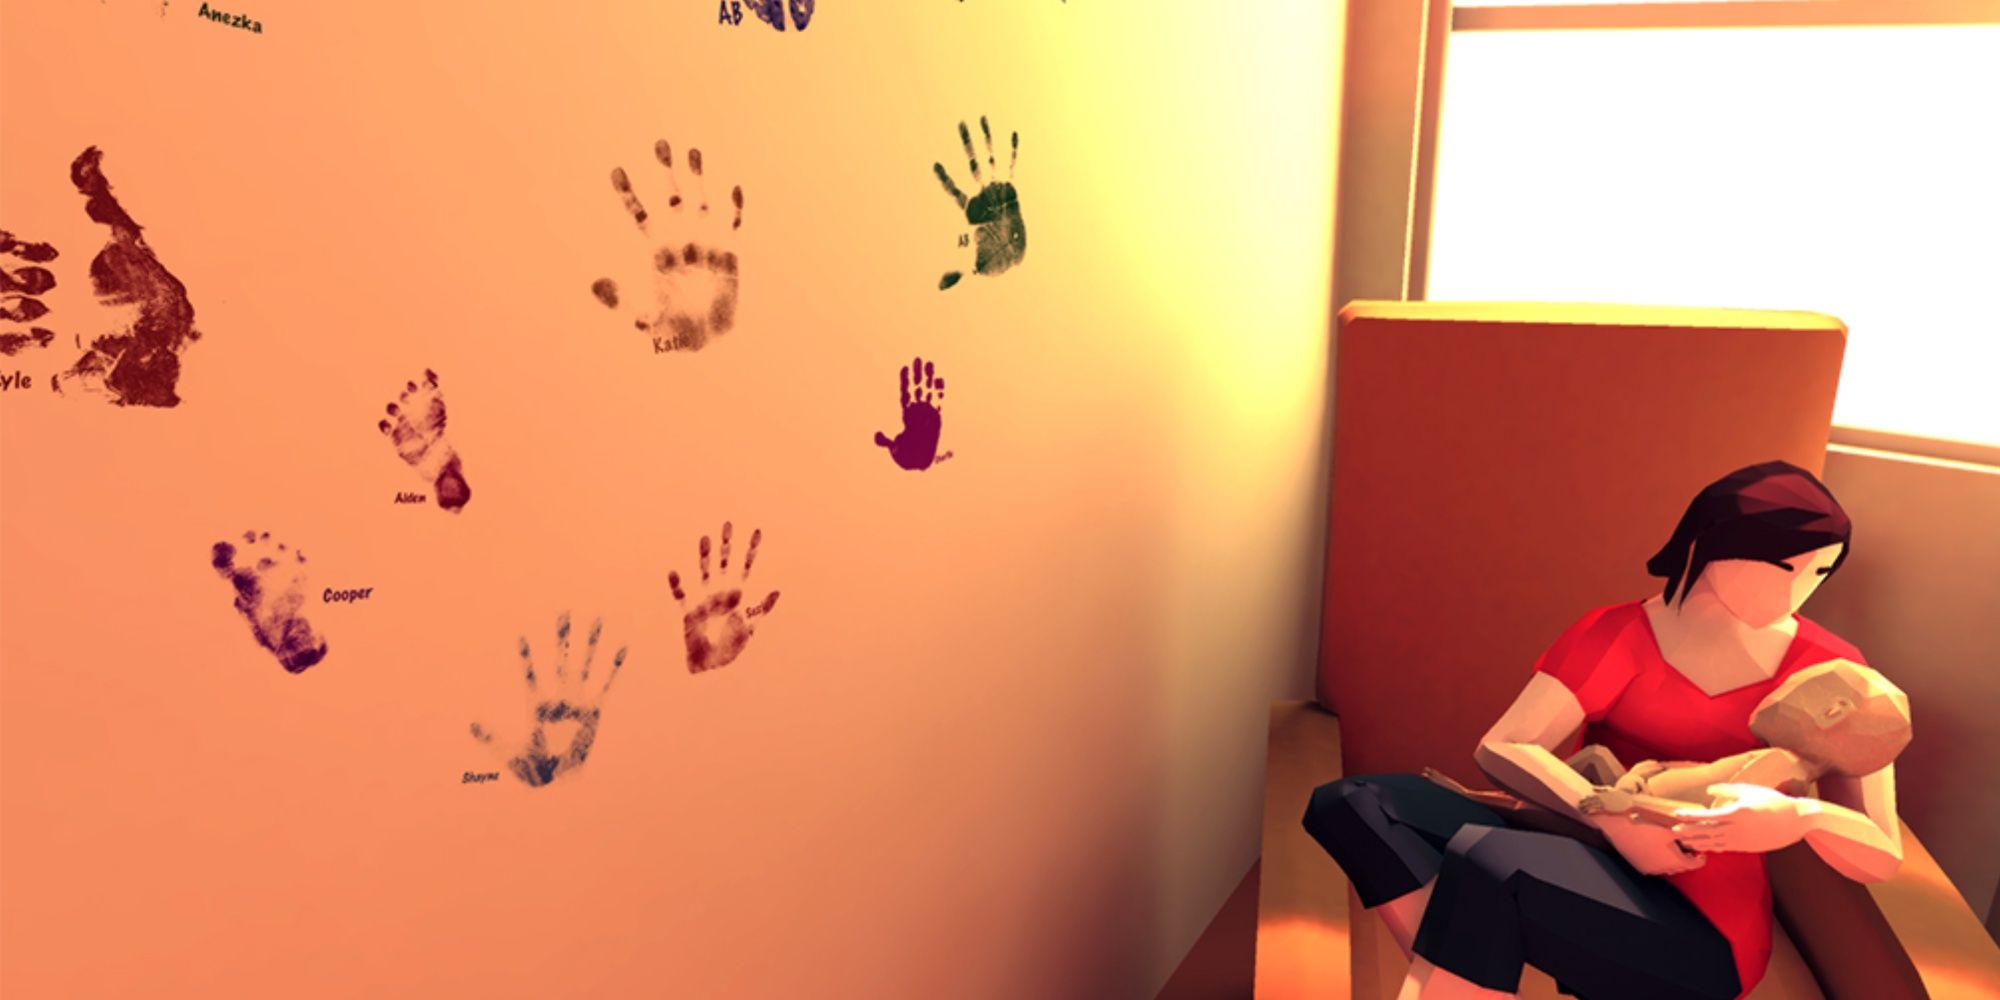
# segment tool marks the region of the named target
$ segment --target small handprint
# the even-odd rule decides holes
[[[553,682],[545,687],[537,675],[528,640],[522,636],[519,646],[535,728],[519,749],[510,752],[497,747],[493,734],[475,721],[469,728],[473,737],[503,758],[509,771],[530,787],[542,787],[583,764],[592,750],[601,720],[602,705],[628,653],[622,645],[615,654],[601,689],[589,690],[590,675],[602,630],[601,618],[592,623],[580,672],[572,682],[568,673],[571,626],[570,613],[564,612],[557,620],[557,657]],[[566,748],[557,752],[551,730],[570,728],[574,725]]]
[[[649,313],[636,318],[634,326],[652,337],[655,353],[702,349],[711,337],[726,333],[733,327],[739,290],[738,260],[735,253],[689,242],[679,246],[664,244],[656,249],[651,260],[655,276],[654,306]],[[641,233],[650,236],[651,217],[638,198],[623,167],[612,172],[612,183]],[[671,145],[663,139],[655,145],[655,157],[664,168],[670,187],[669,210],[676,220],[685,220],[686,209],[675,172]],[[706,222],[710,211],[703,178],[703,158],[699,149],[688,149],[685,162],[697,186],[697,218]],[[601,278],[592,285],[592,292],[608,309],[620,306],[618,285],[610,278]],[[744,201],[742,186],[735,186],[731,194],[734,212],[730,227],[732,231],[741,227]]]
[[[47,314],[49,308],[37,297],[53,288],[56,284],[52,271],[38,266],[26,266],[12,272],[0,265],[0,318],[20,323],[31,323]],[[48,262],[58,257],[58,250],[47,244],[21,242],[6,230],[0,230],[0,255],[15,257],[34,265]],[[0,332],[0,354],[13,355],[31,346],[48,347],[56,335],[49,329],[32,325],[26,332]]]
[[[997,275],[1019,263],[1025,255],[1026,237],[1018,195],[1012,179],[1019,148],[1019,132],[1012,133],[1008,181],[999,181],[990,126],[985,116],[979,119],[990,166],[997,175],[969,200],[940,161],[933,166],[936,176],[964,213],[969,224],[976,226],[974,272],[983,275]],[[968,126],[962,121],[959,130],[974,185],[982,182],[982,176]],[[950,288],[962,278],[961,272],[954,271],[944,274],[939,285],[940,290]]]
[[[748,0],[746,5],[754,16],[776,30],[783,32],[786,28],[784,8],[789,6],[792,20],[799,32],[805,30],[812,17],[816,0]]]
[[[671,590],[684,611],[684,632],[690,673],[698,673],[726,666],[738,657],[756,631],[751,619],[770,613],[780,594],[774,590],[759,605],[744,607],[741,587],[733,587],[713,593],[690,610],[678,572],[670,572],[669,579]],[[761,529],[754,530],[743,561],[741,582],[747,583],[761,539]],[[704,534],[699,545],[701,578],[705,589],[710,583],[711,539]],[[721,535],[719,573],[726,573],[729,563],[733,524],[725,521]]]
[[[935,376],[934,365],[916,357],[911,365],[900,370],[900,393],[903,430],[894,440],[879,431],[874,436],[875,444],[888,449],[890,456],[902,469],[916,471],[927,469],[935,463],[941,427],[941,402],[945,387],[944,379]]]

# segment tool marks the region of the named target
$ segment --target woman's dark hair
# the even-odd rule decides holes
[[[1740,468],[1708,485],[1693,498],[1670,539],[1646,564],[1649,574],[1667,579],[1663,598],[1671,604],[1678,593],[1683,601],[1708,564],[1717,560],[1742,559],[1776,562],[1838,542],[1844,546],[1829,571],[1837,570],[1847,557],[1851,533],[1851,520],[1827,488],[1811,472],[1780,460]]]

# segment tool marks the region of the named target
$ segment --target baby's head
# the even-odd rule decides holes
[[[1787,679],[1757,706],[1750,721],[1751,732],[1773,747],[1788,750],[1824,769],[1847,775],[1864,775],[1888,766],[1913,738],[1907,696],[1878,672],[1862,664],[1838,658],[1801,670]]]

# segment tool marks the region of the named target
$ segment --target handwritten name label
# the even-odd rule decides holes
[[[213,9],[205,2],[197,13],[199,17],[255,33],[262,33],[261,22],[252,20],[246,15],[239,14],[233,15]]]
[[[32,388],[32,377],[17,370],[12,375],[0,373],[0,391]]]
[[[462,784],[472,784],[496,781],[500,776],[498,772],[490,772],[478,773],[467,771],[463,773]]]
[[[372,593],[372,588],[367,588],[336,590],[329,588],[323,592],[323,602],[330,603],[355,602],[368,599]]]

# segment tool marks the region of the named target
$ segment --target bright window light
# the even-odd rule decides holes
[[[2000,125],[2000,26],[1879,27],[1459,32],[1451,36],[1442,106],[1427,298],[1442,300],[1572,301],[1812,310],[1845,320],[1851,332],[1833,421],[1844,427],[2000,447]]]

